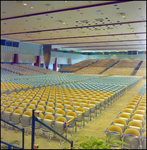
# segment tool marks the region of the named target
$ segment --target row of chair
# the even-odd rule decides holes
[[[69,124],[69,128],[73,128],[71,135],[73,132],[75,127],[75,132],[77,131],[76,122],[81,122],[81,126],[83,121],[85,117],[89,117],[89,111],[91,111],[87,108],[84,112],[84,108],[76,108],[74,112],[71,110],[66,113],[62,110],[57,110],[54,115],[54,109],[50,108],[48,108],[45,113],[42,113],[40,110],[39,116],[42,120],[42,117],[46,118],[48,116],[52,116],[52,118],[55,118],[56,121],[58,121],[58,118],[64,118],[63,122],[64,121],[72,120],[67,124]],[[27,110],[23,112],[21,109],[15,109],[14,112],[12,108],[6,108],[2,115],[2,118],[7,121],[9,121],[14,124],[16,125],[20,125],[18,124],[21,123],[21,126],[24,127],[30,127],[31,125],[31,120],[32,112],[31,110]],[[8,127],[6,125],[6,131]],[[35,126],[35,128],[40,128],[36,126]],[[80,114],[83,113],[85,114]],[[51,120],[53,121],[55,120]],[[81,127],[80,125],[80,129]],[[57,127],[56,129],[58,129]],[[28,116],[30,117],[27,117]]]
[[[57,85],[62,88],[62,87],[69,88],[84,89],[82,90],[87,89],[89,90],[94,89],[95,91],[99,90],[102,91],[104,90],[110,92],[108,91],[112,91],[114,92],[122,89],[122,88],[127,86],[137,81],[138,80],[140,80],[140,77],[132,77],[134,78],[128,77],[108,77],[102,78],[94,76],[89,76],[67,75],[37,75],[35,76],[20,76],[16,78],[10,77],[6,77],[6,79],[3,79],[2,77],[2,82],[6,82],[10,84],[12,83],[14,84],[18,84],[17,88],[14,87],[17,85],[13,86],[11,85],[12,88],[14,88],[14,92],[18,92],[22,90],[27,90],[28,88],[29,87],[25,87],[26,85],[28,86],[32,85],[33,86],[32,89],[34,89],[37,87],[48,86],[57,86]],[[13,90],[9,89],[7,90],[9,91],[2,91],[2,93],[6,93],[5,92],[9,93]],[[24,85],[25,86],[21,86],[23,83]],[[21,85],[19,87],[19,84],[21,84]]]
[[[14,83],[16,84],[10,83],[4,83],[6,82],[2,83],[1,81],[1,92],[2,94],[6,92],[9,93],[13,93],[11,92],[17,91],[17,92],[23,89],[26,90],[29,88],[32,88],[33,86],[34,85],[30,85],[26,84],[28,85],[20,84],[18,84]]]
[[[1,68],[12,72],[16,73],[20,75],[29,75],[42,74],[42,73],[29,69],[25,68],[22,68],[18,66],[7,64],[1,64]]]
[[[115,119],[106,130],[106,135],[109,136],[114,136],[123,141],[128,143],[128,145],[127,146],[123,145],[122,144],[123,148],[144,148],[147,146],[145,145],[146,139],[145,141],[146,137],[146,95],[136,94],[133,98],[122,111]]]
[[[43,92],[42,89],[44,89],[43,86],[40,90],[37,88],[33,92],[31,89],[25,92],[26,91],[20,91],[17,95],[13,95],[14,93],[14,92],[11,94],[10,95],[2,94],[2,104],[5,108],[10,106],[10,105],[14,106],[15,104],[13,103],[17,103],[16,105],[18,106],[17,104],[23,104],[23,103],[27,105],[44,106],[44,107],[50,105],[49,103],[53,103],[54,105],[58,105],[60,104],[66,107],[66,105],[74,106],[72,105],[76,102],[78,106],[89,103],[88,104],[96,103],[98,109],[101,105],[101,107],[106,107],[112,103],[115,97],[114,96],[115,93],[114,92],[110,92],[102,91],[104,92],[96,91],[91,91],[85,90],[87,91],[77,90],[76,89],[74,90],[69,89],[66,91],[63,87],[62,95],[60,90],[60,92],[58,91],[55,95],[55,91],[51,90],[49,95],[49,92],[48,90]],[[41,93],[40,94],[40,95],[37,94]],[[39,92],[41,92],[42,90],[42,93]],[[49,96],[48,98],[48,94]]]
[[[1,67],[1,77],[10,76],[18,76],[20,75],[15,73],[2,69]]]

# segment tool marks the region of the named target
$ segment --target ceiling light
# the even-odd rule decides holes
[[[108,30],[113,29],[112,27],[109,27],[107,28]]]
[[[64,23],[64,21],[62,20],[56,20],[56,22]]]
[[[127,13],[121,12],[116,14],[119,15],[123,17],[123,18],[126,17]]]
[[[86,20],[81,20],[82,23],[88,23],[90,21]]]
[[[32,9],[33,9],[33,7],[29,7]]]
[[[65,22],[62,23],[65,24]]]
[[[94,19],[97,21],[104,21],[103,18],[97,18],[99,19]]]
[[[28,4],[24,3],[22,4],[26,6]]]
[[[66,2],[68,1],[63,1]]]
[[[100,30],[102,29],[96,28],[94,29],[96,30]]]

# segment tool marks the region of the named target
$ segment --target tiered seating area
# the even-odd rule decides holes
[[[33,66],[21,64],[15,64],[13,65],[17,66],[28,69],[33,70],[40,73],[41,74],[59,74],[59,72],[56,72],[49,69],[45,69],[37,66]]]
[[[116,117],[115,119],[105,131],[107,136],[112,137],[112,136],[117,138],[129,144],[127,145],[121,145],[122,147],[120,148],[125,149],[146,149],[146,83],[133,98],[126,106]]]
[[[1,77],[10,76],[17,76],[20,75],[13,72],[8,71],[1,68]]]
[[[118,61],[120,60],[118,59],[103,59],[95,63],[90,65],[87,67],[81,69],[73,73],[78,74],[98,74],[103,71],[107,68],[112,65]]]
[[[84,67],[86,67],[86,66],[96,62],[100,60],[98,59],[89,59],[82,61],[78,63],[71,65],[70,66],[59,69],[60,72],[74,72]]]
[[[44,74],[55,74],[60,72],[51,71],[53,70],[46,69],[39,67],[27,65],[18,65],[20,64],[16,65],[5,64],[1,64],[1,68],[14,73],[21,75],[29,75]]]
[[[121,61],[116,64],[111,68],[102,73],[104,75],[131,75],[131,74],[134,70],[138,64],[141,60],[142,59],[122,59]]]
[[[110,66],[116,62],[120,60],[118,59],[104,59],[100,60],[100,61],[93,64],[88,67],[106,67],[106,68]]]
[[[136,76],[142,76],[146,78],[146,59],[144,59],[139,69],[135,75]]]
[[[76,74],[97,74],[101,72],[107,68],[105,67],[88,67],[90,66],[83,68],[73,73]]]

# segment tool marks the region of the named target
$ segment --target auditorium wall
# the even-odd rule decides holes
[[[143,60],[146,59],[146,54],[129,55],[126,53],[122,55],[123,54],[117,53],[119,54],[115,53],[116,54],[110,52],[109,54],[103,55],[102,53],[100,54],[92,54],[88,55],[75,53],[65,52],[56,52],[52,51],[51,54],[50,67],[50,69],[52,65],[51,64],[54,64],[55,59],[57,56],[57,60],[58,64],[62,64],[64,65],[68,64],[68,65],[72,64],[77,63],[86,59],[123,59],[139,59]],[[41,57],[41,64],[44,63],[43,56],[42,46],[33,44],[19,42],[19,47],[15,47],[5,46],[1,45],[1,62],[9,62],[9,63],[13,61],[13,54],[19,54],[20,59],[19,63],[34,63],[36,59],[36,56],[40,55]],[[70,63],[69,64],[69,59],[71,59]],[[26,58],[28,59],[25,59]]]

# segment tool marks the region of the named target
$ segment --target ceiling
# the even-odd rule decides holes
[[[135,51],[137,50],[146,51],[146,1],[1,1],[1,38],[6,39],[10,39],[14,41],[18,41],[42,45],[51,44],[53,48],[68,50],[89,52],[106,51]]]

